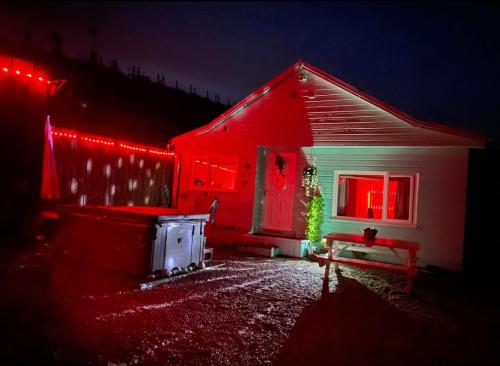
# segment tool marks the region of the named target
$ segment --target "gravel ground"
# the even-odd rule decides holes
[[[216,248],[214,260],[209,268],[159,281],[156,285],[140,289],[127,285],[117,291],[115,282],[82,272],[79,280],[68,280],[50,258],[50,248],[41,246],[35,250],[23,253],[3,268],[1,292],[2,299],[1,340],[4,350],[1,364],[15,364],[140,365],[209,365],[312,364],[373,365],[401,364],[418,365],[444,365],[495,364],[493,357],[499,344],[500,317],[494,305],[475,301],[475,296],[465,295],[460,283],[446,275],[421,273],[416,283],[413,297],[404,296],[405,279],[402,275],[342,266],[339,274],[332,270],[328,279],[324,280],[325,269],[310,261],[285,258],[272,259],[246,256],[227,248]]]

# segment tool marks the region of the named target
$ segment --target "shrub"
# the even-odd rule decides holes
[[[307,213],[306,217],[307,219],[306,238],[312,242],[320,242],[322,238],[321,233],[320,227],[323,220],[323,214],[324,200],[322,196],[318,195],[311,198],[307,206]]]

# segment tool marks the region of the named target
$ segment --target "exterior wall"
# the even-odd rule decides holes
[[[294,216],[293,235],[297,238],[304,237],[306,200],[301,185],[302,170],[310,162],[319,168],[320,183],[326,204],[326,218],[322,228],[324,233],[334,231],[359,232],[368,224],[330,219],[334,170],[348,170],[410,172],[420,173],[417,221],[417,228],[383,225],[376,225],[380,235],[419,241],[421,246],[419,265],[432,264],[458,270],[462,263],[465,194],[468,146],[483,146],[483,141],[447,132],[445,128],[429,128],[400,112],[396,113],[344,83],[309,66],[296,64],[206,126],[177,137],[172,140],[176,152],[182,156],[177,205],[180,209],[206,211],[216,196],[220,202],[217,212],[216,225],[207,225],[207,237],[209,241],[230,243],[239,241],[242,234],[259,230],[262,201],[263,176],[256,173],[265,171],[265,161],[260,154],[269,149],[298,152],[296,190],[294,198]],[[239,160],[235,192],[194,191],[190,186],[192,161],[195,155],[212,157],[223,156],[237,156]]]
[[[316,147],[303,149],[305,160],[302,165],[313,159],[318,169],[320,190],[325,199],[324,220],[322,227],[322,234],[334,231],[352,233],[359,233],[367,226],[375,227],[379,231],[378,236],[395,238],[420,242],[421,248],[418,255],[418,267],[430,264],[453,270],[460,270],[462,266],[468,153],[468,148],[452,147],[342,147]],[[332,219],[333,178],[335,170],[384,171],[396,173],[419,173],[417,199],[416,227],[409,227]]]
[[[207,240],[230,243],[237,241],[241,235],[250,232],[252,228],[257,158],[258,146],[278,146],[285,151],[299,151],[300,146],[311,146],[311,134],[306,120],[300,95],[300,88],[296,79],[289,77],[276,88],[233,116],[223,124],[201,135],[181,136],[173,140],[175,151],[182,155],[179,185],[178,207],[182,209],[207,210],[216,196],[220,201],[216,215],[216,225],[207,225]],[[239,160],[236,187],[236,192],[204,192],[190,189],[192,158],[197,155],[214,156],[237,156]]]

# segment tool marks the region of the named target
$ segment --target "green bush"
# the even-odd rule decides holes
[[[324,201],[322,196],[314,196],[309,202],[307,206],[307,219],[306,238],[314,243],[320,242],[322,238],[321,233],[320,227],[323,220],[323,213]]]

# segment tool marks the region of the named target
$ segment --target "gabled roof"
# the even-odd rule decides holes
[[[455,136],[461,138],[472,140],[468,145],[473,146],[484,146],[486,138],[479,134],[471,131],[450,126],[433,123],[419,120],[361,91],[347,83],[301,60],[300,60],[288,68],[283,72],[268,82],[225,112],[208,124],[196,129],[175,137],[174,139],[202,135],[209,132],[222,124],[243,109],[247,107],[264,95],[281,84],[287,79],[294,76],[298,76],[302,70],[309,72],[323,80],[328,82],[354,96],[388,113],[394,117],[405,122],[410,126],[424,130],[437,132]]]
[[[361,91],[347,83],[307,63],[302,63],[303,68],[329,81],[356,96],[403,120],[412,126],[436,131],[444,133],[451,134],[480,141],[484,143],[486,138],[480,134],[472,131],[455,127],[419,120],[401,111],[396,108],[369,95]]]

